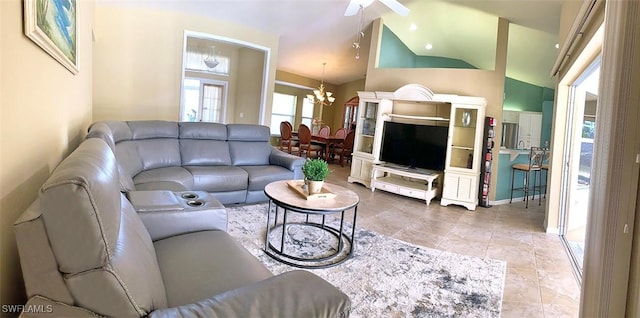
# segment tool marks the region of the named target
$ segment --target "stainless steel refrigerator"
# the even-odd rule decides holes
[[[508,149],[516,149],[518,142],[518,123],[502,123],[502,136],[501,147],[504,147]]]

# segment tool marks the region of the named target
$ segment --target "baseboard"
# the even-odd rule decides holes
[[[510,202],[510,199],[504,199],[502,200],[490,201],[491,206],[492,205],[496,205],[509,204]],[[524,197],[514,197],[511,201],[512,202],[524,202]],[[532,200],[530,197],[529,201],[532,202],[540,197],[540,195],[535,195]],[[545,195],[543,194],[542,194],[543,196]]]

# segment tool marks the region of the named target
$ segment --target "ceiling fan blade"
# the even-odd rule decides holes
[[[344,14],[344,16],[352,16],[358,13],[360,6],[360,5],[357,1],[351,0]]]
[[[380,1],[392,10],[398,14],[402,16],[406,16],[408,15],[410,10],[406,7],[396,0],[380,0]]]
[[[356,15],[359,11],[360,7],[364,8],[370,5],[374,0],[351,0],[344,14],[344,16],[351,16]]]

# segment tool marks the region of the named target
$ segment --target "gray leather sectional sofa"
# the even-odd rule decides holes
[[[296,164],[285,156],[266,150],[263,129],[243,126],[212,126],[208,130],[199,125],[182,125],[174,123],[149,122],[144,124],[93,125],[92,130],[112,126],[118,160],[103,138],[88,138],[56,168],[41,189],[39,197],[21,216],[14,225],[28,300],[23,317],[93,317],[97,316],[128,317],[343,317],[349,316],[350,302],[346,295],[316,275],[305,271],[293,271],[276,276],[216,224],[204,222],[208,212],[204,214],[197,230],[182,224],[181,212],[161,211],[157,216],[165,217],[166,222],[143,222],[126,195],[121,192],[123,185],[122,170],[130,176],[135,187],[145,189],[168,186],[178,190],[198,188],[217,193],[233,201],[258,199],[257,186],[273,177],[264,171],[274,171],[274,175],[290,177],[295,175]],[[244,190],[239,187],[239,175],[248,176],[248,186]],[[221,178],[209,173],[215,170],[227,171]],[[277,165],[260,170],[268,163],[283,163],[287,168]],[[220,206],[213,204],[210,213],[219,212]],[[152,191],[150,198],[168,191]],[[226,133],[228,141],[216,140]],[[214,152],[208,145],[220,144]],[[215,155],[216,160],[208,159],[206,154]]]
[[[258,125],[174,122],[166,121],[104,121],[95,123],[90,127],[88,137],[97,137],[106,141],[114,151],[118,162],[121,166],[122,184],[125,191],[140,190],[205,191],[210,193],[223,204],[268,201],[263,191],[265,186],[272,181],[303,178],[301,168],[305,159],[277,150],[269,144],[270,132],[269,127]]]

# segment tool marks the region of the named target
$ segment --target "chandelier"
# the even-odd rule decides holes
[[[324,74],[326,63],[326,61],[323,65],[322,78],[321,83],[318,89],[314,89],[313,92],[315,94],[308,94],[307,97],[310,102],[316,104],[323,106],[331,106],[334,101],[335,101],[335,97],[333,97],[333,92],[325,91],[324,82]]]
[[[216,57],[215,50],[215,46],[212,46],[205,51],[203,55],[204,55],[203,62],[207,68],[211,71],[219,65],[219,62]]]

